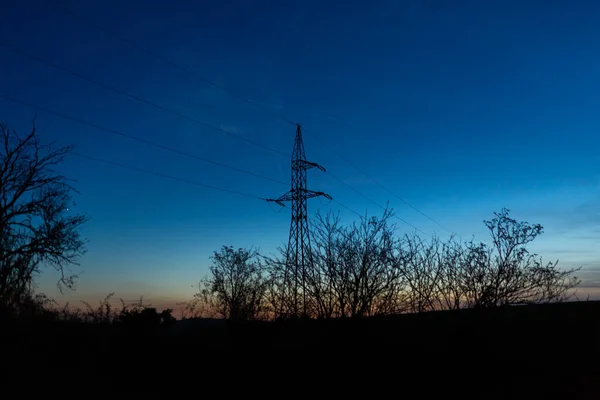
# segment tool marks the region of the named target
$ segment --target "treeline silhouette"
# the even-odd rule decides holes
[[[426,240],[416,234],[397,235],[397,226],[390,223],[394,211],[386,210],[381,217],[365,217],[349,225],[342,225],[339,214],[329,213],[324,216],[318,213],[311,226],[312,240],[309,267],[297,274],[297,266],[291,263],[285,247],[281,248],[278,256],[264,257],[255,249],[236,249],[226,246],[213,254],[210,275],[201,280],[198,293],[187,307],[192,316],[223,317],[232,320],[266,320],[300,317],[322,318],[360,317],[470,308],[483,308],[564,301],[570,298],[580,281],[574,274],[579,269],[560,269],[555,261],[544,263],[541,257],[528,251],[527,245],[544,231],[541,225],[518,221],[510,217],[509,210],[503,209],[490,220],[484,222],[491,235],[492,245],[474,241],[462,241],[453,236],[445,242],[436,237]]]

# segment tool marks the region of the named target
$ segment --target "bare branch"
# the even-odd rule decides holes
[[[65,177],[53,171],[51,167],[62,163],[71,150],[70,145],[56,149],[49,145],[42,144],[34,125],[30,133],[22,138],[5,124],[0,124],[1,155],[0,168],[0,230],[1,234],[0,253],[0,301],[2,305],[10,307],[19,302],[20,296],[30,295],[35,277],[47,266],[53,267],[60,273],[59,288],[74,288],[76,275],[66,273],[69,265],[76,265],[79,258],[85,251],[85,241],[79,236],[79,227],[88,219],[82,215],[71,215],[67,212],[73,190]]]

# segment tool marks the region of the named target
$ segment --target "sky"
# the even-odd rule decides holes
[[[544,234],[530,247],[548,260],[560,260],[560,266],[582,268],[581,294],[600,298],[600,141],[598,111],[600,103],[600,4],[593,1],[244,1],[133,1],[0,0],[0,119],[22,134],[31,129],[33,118],[43,140],[75,145],[76,153],[250,195],[244,196],[168,179],[72,155],[60,167],[79,191],[73,211],[87,214],[91,220],[81,229],[89,248],[75,272],[81,273],[77,291],[60,294],[55,286],[57,276],[49,271],[39,278],[39,290],[61,302],[95,301],[112,292],[127,301],[143,298],[157,307],[171,307],[194,296],[194,285],[207,273],[211,254],[222,246],[256,247],[268,255],[287,242],[291,213],[257,198],[277,197],[289,190],[291,152],[296,128],[287,121],[302,123],[307,158],[324,166],[328,173],[312,170],[308,172],[308,188],[329,193],[335,201],[310,199],[309,213],[339,211],[346,222],[357,218],[349,210],[377,216],[387,201],[399,217],[427,233],[444,237],[453,231],[466,239],[489,240],[483,221],[506,206],[515,218],[544,225]],[[152,147],[93,127],[89,124],[147,140],[282,182],[270,181]],[[414,229],[397,220],[400,233]],[[399,199],[403,199],[433,220],[428,219]]]

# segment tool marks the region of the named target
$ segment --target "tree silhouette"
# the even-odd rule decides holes
[[[197,296],[201,301],[214,307],[215,311],[223,317],[233,321],[244,321],[257,319],[263,311],[267,282],[263,273],[263,267],[258,257],[258,251],[251,249],[235,249],[230,246],[223,246],[220,252],[215,251],[212,257],[213,264],[210,268],[211,276],[204,279],[200,286],[204,287]]]
[[[398,284],[400,277],[393,264],[393,260],[396,240],[394,236],[395,226],[389,224],[389,220],[393,214],[392,211],[386,209],[381,217],[363,217],[359,223],[355,223],[345,229],[342,233],[342,238],[339,243],[340,247],[340,268],[342,283],[345,287],[347,309],[344,313],[353,317],[359,317],[377,314],[388,313],[396,307],[389,301],[394,301],[400,288]]]
[[[74,288],[76,275],[69,273],[68,267],[76,263],[85,250],[85,243],[79,233],[79,228],[86,220],[86,216],[73,214],[69,210],[73,189],[66,178],[55,171],[54,167],[62,162],[71,150],[70,146],[55,148],[50,144],[43,144],[36,132],[35,124],[29,134],[21,136],[4,124],[0,125],[0,306],[10,310],[16,310],[25,298],[32,296],[35,276],[41,272],[42,267],[51,266],[60,273],[59,288]]]
[[[416,235],[407,236],[399,251],[398,264],[408,285],[407,296],[410,310],[417,312],[445,309],[472,308],[486,308],[507,305],[528,303],[559,302],[568,299],[572,289],[578,285],[580,281],[574,274],[578,269],[560,270],[555,262],[543,263],[541,257],[528,251],[526,246],[544,231],[541,225],[517,221],[510,218],[508,209],[504,209],[492,219],[484,222],[489,230],[492,238],[492,245],[472,241],[461,243],[452,238],[446,243],[442,243],[436,238],[427,243]]]
[[[396,237],[396,226],[389,222],[394,212],[386,209],[381,217],[361,217],[360,221],[344,226],[338,215],[330,213],[324,216],[318,213],[311,225],[312,245],[305,289],[308,315],[315,318],[357,317],[408,312],[421,312],[467,308],[485,308],[525,303],[560,302],[567,299],[580,281],[574,274],[578,269],[559,270],[556,263],[543,263],[541,257],[528,251],[526,246],[543,232],[541,225],[517,221],[509,217],[509,211],[504,209],[489,221],[484,221],[491,234],[492,244],[474,241],[462,242],[452,236],[445,242],[438,237],[424,239],[415,233]],[[225,247],[213,256],[212,277],[205,279],[195,299],[206,310],[214,310],[220,315],[233,320],[244,320],[262,318],[288,318],[293,307],[291,293],[293,284],[285,275],[287,249],[280,247],[278,256],[266,259],[265,267],[258,261],[258,252]]]
[[[481,245],[477,251],[480,261],[475,264],[475,269],[465,278],[470,285],[470,302],[475,307],[490,307],[502,305],[541,302],[561,301],[567,299],[568,291],[579,284],[580,280],[573,275],[578,269],[559,270],[556,263],[543,263],[541,257],[528,251],[527,245],[543,232],[543,227],[538,224],[531,224],[514,220],[509,215],[509,210],[505,209],[495,214],[495,218],[484,222],[490,232],[493,244],[491,248]]]
[[[340,246],[341,235],[343,227],[339,215],[330,212],[324,216],[318,211],[316,217],[311,226],[312,252],[312,260],[313,264],[308,274],[308,288],[316,316],[322,318],[330,318],[337,315],[344,315],[346,311],[346,301],[348,297],[345,292],[347,285],[344,284],[344,271],[340,270],[341,261]]]
[[[395,226],[390,224],[389,220],[393,214],[391,210],[386,210],[381,217],[362,217],[359,222],[346,226],[342,225],[338,214],[329,213],[324,216],[318,213],[311,225],[312,246],[306,284],[307,308],[309,316],[320,318],[345,317],[356,317],[399,312],[401,305],[401,276],[393,263],[396,241],[394,234]],[[267,264],[269,275],[268,297],[274,316],[286,318],[291,309],[290,298],[287,294],[291,292],[290,282],[284,278],[284,272],[287,252],[281,247],[279,257],[268,259]]]

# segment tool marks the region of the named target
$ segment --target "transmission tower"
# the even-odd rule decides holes
[[[284,206],[284,202],[291,202],[292,210],[289,239],[284,270],[284,281],[281,289],[282,307],[287,303],[289,304],[288,310],[282,310],[282,314],[287,312],[298,317],[302,308],[302,315],[307,316],[306,286],[308,269],[312,267],[312,258],[310,238],[307,215],[307,200],[314,197],[323,196],[331,200],[331,196],[323,192],[314,191],[307,189],[307,169],[318,168],[325,173],[325,168],[315,163],[306,160],[303,142],[301,125],[297,125],[291,163],[291,190],[276,199],[268,199],[266,200]]]

